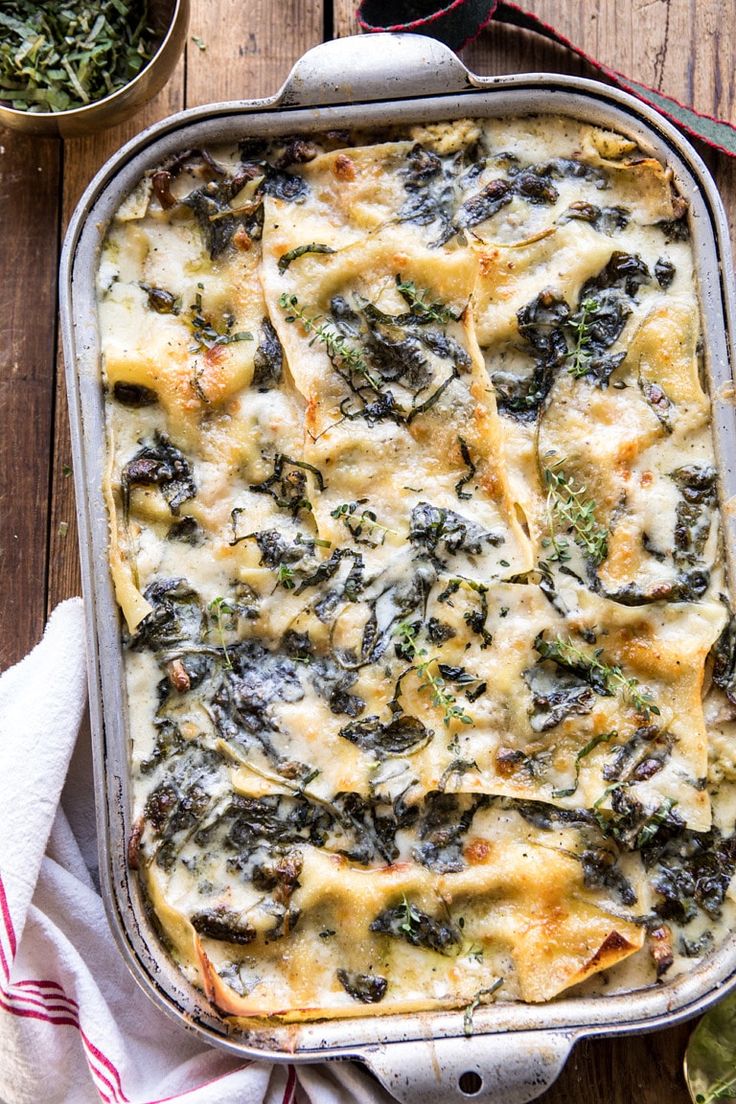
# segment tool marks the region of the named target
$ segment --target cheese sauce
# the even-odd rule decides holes
[[[576,985],[604,993],[666,981],[713,949],[733,923],[736,637],[727,601],[697,293],[686,213],[668,170],[621,136],[563,118],[461,121],[374,135],[333,133],[185,152],[144,177],[109,227],[97,275],[110,465],[106,486],[112,575],[123,616],[135,809],[129,857],[150,899],[166,949],[225,1016],[295,1020],[468,1006],[480,1000],[546,1001]]]

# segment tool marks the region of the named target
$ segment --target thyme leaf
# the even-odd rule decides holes
[[[567,355],[569,361],[568,368],[569,373],[576,378],[581,378],[590,372],[591,357],[590,340],[591,317],[596,313],[598,305],[595,299],[584,299],[580,306],[579,312],[569,320],[569,325],[573,331],[574,347]]]

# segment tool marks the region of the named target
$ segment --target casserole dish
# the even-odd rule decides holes
[[[123,858],[130,827],[126,710],[121,651],[114,597],[106,566],[107,520],[102,493],[105,441],[94,274],[100,247],[110,217],[143,173],[177,149],[240,137],[402,121],[428,122],[465,116],[566,115],[621,132],[673,168],[677,188],[688,202],[706,334],[706,363],[712,399],[715,446],[719,463],[726,547],[731,548],[733,519],[727,505],[734,492],[733,433],[730,381],[732,306],[728,298],[731,276],[725,221],[716,192],[701,162],[669,125],[630,98],[590,82],[547,76],[483,79],[472,76],[447,49],[425,38],[383,36],[330,43],[311,52],[298,64],[280,94],[268,101],[197,108],[167,120],[135,139],[103,169],[87,191],[70,226],[62,259],[62,307],[85,589],[88,604],[91,668],[90,681],[103,888],[113,931],[136,977],[158,1003],[211,1041],[248,1056],[302,1062],[351,1057],[363,1059],[395,1095],[404,1101],[476,1098],[512,1102],[531,1100],[555,1079],[575,1039],[583,1035],[652,1029],[696,1013],[712,1001],[734,972],[734,937],[730,938],[689,975],[651,989],[602,998],[570,997],[539,1007],[500,1005],[476,1012],[472,1042],[467,1041],[460,1013],[441,1013],[232,1031],[162,956],[137,883],[131,879]],[[339,76],[348,71],[353,75],[349,87]],[[392,102],[385,99],[386,88],[396,94]]]

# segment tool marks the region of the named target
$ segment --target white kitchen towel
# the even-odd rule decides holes
[[[389,1104],[391,1098],[356,1064],[336,1063],[308,1067],[276,1066],[263,1062],[248,1062],[202,1044],[153,1005],[132,979],[110,933],[96,881],[96,842],[89,738],[83,723],[86,696],[83,604],[79,598],[62,603],[52,615],[41,643],[23,661],[0,676],[0,1099],[6,1104],[164,1104]]]

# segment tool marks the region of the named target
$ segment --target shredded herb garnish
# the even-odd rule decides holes
[[[278,565],[277,574],[277,581],[285,590],[293,590],[296,584],[294,577],[294,569],[287,564],[282,563]]]
[[[659,715],[660,711],[647,690],[640,688],[638,680],[633,677],[626,676],[619,665],[609,665],[601,661],[602,649],[598,649],[591,654],[583,651],[569,639],[566,640],[559,635],[552,640],[547,640],[541,635],[535,639],[535,648],[544,659],[549,659],[570,670],[588,675],[595,691],[609,695],[619,693],[640,713],[647,719],[651,714]]]
[[[278,269],[281,274],[285,273],[291,263],[298,258],[306,254],[334,254],[336,250],[325,244],[321,243],[311,242],[294,248],[283,254],[278,261]]]
[[[503,984],[503,979],[499,978],[489,987],[480,989],[475,995],[472,1000],[466,1007],[464,1011],[463,1020],[464,1033],[466,1037],[472,1036],[474,1030],[473,1019],[474,1013],[483,1002],[483,998],[493,996]]]
[[[462,500],[468,500],[472,498],[472,493],[465,491],[464,488],[473,478],[476,472],[477,468],[471,457],[469,449],[465,440],[461,436],[457,436],[462,460],[468,469],[467,473],[459,479],[455,486],[455,492],[458,498]]]
[[[223,328],[218,330],[213,324],[203,313],[201,294],[198,293],[190,309],[190,316],[189,323],[191,328],[194,344],[189,351],[198,352],[220,346],[246,340],[253,340],[253,336],[250,332],[244,331],[232,333],[233,317],[227,313],[223,317]]]
[[[587,489],[585,485],[576,486],[573,478],[566,475],[561,466],[565,462],[561,460],[543,471],[548,490],[547,501],[548,526],[551,534],[549,541],[553,548],[553,553],[550,558],[564,562],[569,558],[565,542],[557,538],[556,531],[561,523],[568,531],[572,530],[575,542],[587,553],[596,566],[604,561],[608,553],[608,531],[597,522],[595,501],[585,498]]]
[[[0,9],[0,101],[6,101],[14,108],[31,112],[60,112],[84,106],[108,96],[134,79],[153,55],[154,39],[147,26],[148,6],[145,0],[52,0],[40,4],[29,0],[5,0]]]
[[[597,734],[591,738],[577,754],[575,760],[575,781],[573,786],[569,788],[556,790],[551,793],[554,798],[559,798],[571,796],[576,792],[579,784],[580,766],[581,760],[588,756],[592,751],[602,743],[608,742],[617,736],[617,730]]]

